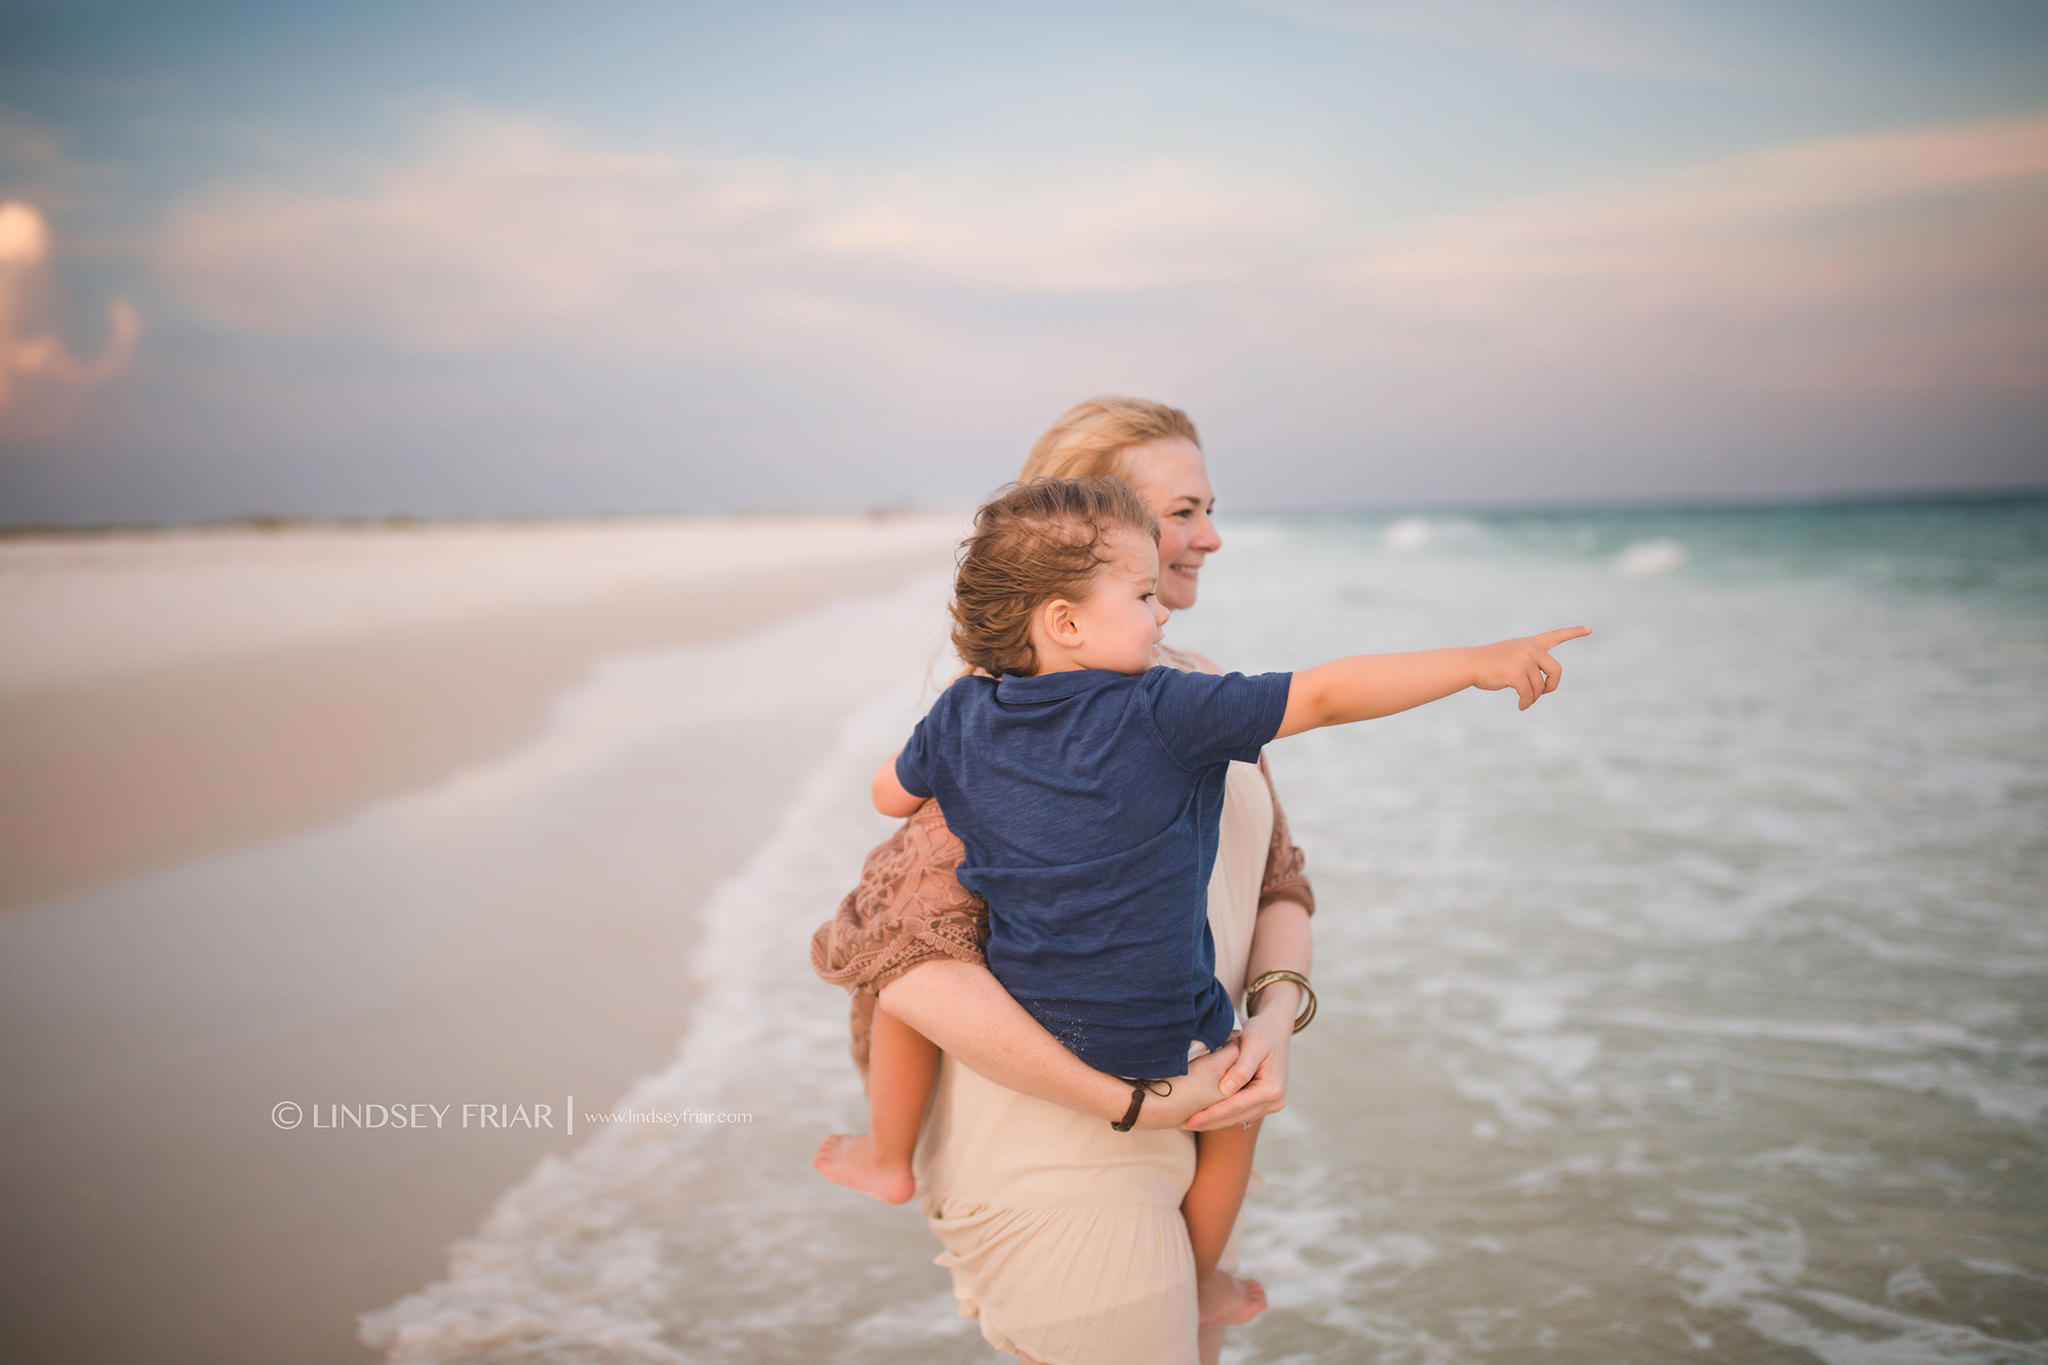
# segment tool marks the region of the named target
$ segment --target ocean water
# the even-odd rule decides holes
[[[1564,689],[1521,714],[1508,694],[1466,694],[1403,716],[1281,741],[1270,755],[1316,888],[1318,1018],[1293,1049],[1292,1104],[1264,1130],[1265,1192],[1246,1206],[1245,1270],[1264,1279],[1274,1307],[1225,1348],[1230,1361],[2048,1362],[2048,527],[2048,503],[1989,502],[1739,511],[1408,517],[1272,517],[1230,521],[1197,609],[1169,625],[1169,639],[1244,670],[1303,666],[1340,654],[1474,642],[1582,622],[1597,634],[1562,647]],[[865,779],[929,694],[896,678],[854,715],[769,840],[707,906],[693,963],[703,1002],[670,1067],[621,1100],[643,1110],[747,1112],[748,1124],[615,1124],[510,1190],[477,1236],[452,1249],[448,1277],[365,1319],[365,1339],[400,1360],[967,1361],[999,1359],[958,1319],[920,1218],[827,1186],[806,1167],[818,1135],[862,1122],[858,1085],[844,1056],[843,999],[809,975],[805,945],[884,826],[865,809]],[[535,801],[599,779],[585,764]]]

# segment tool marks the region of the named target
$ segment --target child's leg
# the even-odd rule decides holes
[[[1259,1126],[1256,1121],[1248,1128],[1229,1128],[1198,1134],[1196,1172],[1182,1206],[1194,1254],[1202,1325],[1246,1323],[1266,1307],[1265,1293],[1257,1281],[1234,1277],[1217,1269],[1239,1214],[1251,1172]]]
[[[871,1041],[869,1087],[872,1140],[878,1162],[909,1172],[915,1145],[938,1070],[940,1049],[909,1025],[878,1009],[875,1014]]]
[[[937,1074],[939,1049],[917,1031],[879,1009],[873,1017],[869,1063],[871,1133],[864,1135],[834,1135],[823,1140],[814,1159],[813,1166],[828,1178],[894,1205],[906,1202],[914,1192],[912,1157],[928,1099]]]

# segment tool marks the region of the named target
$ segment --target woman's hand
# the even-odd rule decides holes
[[[1244,1124],[1285,1108],[1293,1016],[1289,1011],[1265,1011],[1250,1018],[1241,1034],[1237,1056],[1218,1085],[1226,1097],[1191,1115],[1182,1126],[1192,1131],[1205,1131]]]
[[[1223,1080],[1240,1055],[1239,1043],[1228,1043],[1224,1047],[1190,1062],[1188,1075],[1173,1079],[1171,1094],[1148,1094],[1135,1125],[1139,1130],[1181,1128],[1195,1112],[1214,1106],[1223,1096]]]

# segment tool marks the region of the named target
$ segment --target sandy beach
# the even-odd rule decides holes
[[[856,595],[891,586],[906,572],[939,562],[956,528],[949,518],[459,525],[427,530],[316,528],[286,532],[224,531],[0,541],[0,911],[173,861],[298,830],[515,742],[537,728],[546,703],[596,656],[725,638],[827,596]]]
[[[754,848],[872,673],[911,654],[907,621],[938,591],[958,522],[924,516],[253,531],[21,539],[0,545],[0,843],[0,1200],[11,1212],[0,1291],[0,1354],[11,1360],[363,1360],[356,1319],[440,1275],[447,1242],[474,1231],[493,1199],[545,1156],[574,1148],[566,1105],[607,1107],[668,1054],[696,997],[683,969],[698,902]],[[686,757],[670,777],[512,822],[504,792],[545,788],[545,773],[650,739],[584,730],[560,698],[608,682],[600,661],[620,655],[669,660],[660,744]],[[442,1125],[397,1132],[317,1131],[322,1103],[442,1106]],[[552,1126],[456,1126],[459,1105],[551,1111]],[[271,1114],[286,1100],[311,1119],[288,1131]],[[786,624],[822,609],[824,627]]]

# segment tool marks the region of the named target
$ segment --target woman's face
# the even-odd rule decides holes
[[[1210,518],[1215,503],[1202,451],[1184,438],[1168,438],[1124,448],[1117,459],[1125,478],[1150,505],[1160,525],[1158,599],[1163,606],[1176,611],[1194,607],[1198,593],[1199,573],[1207,555],[1220,548],[1222,542]]]

